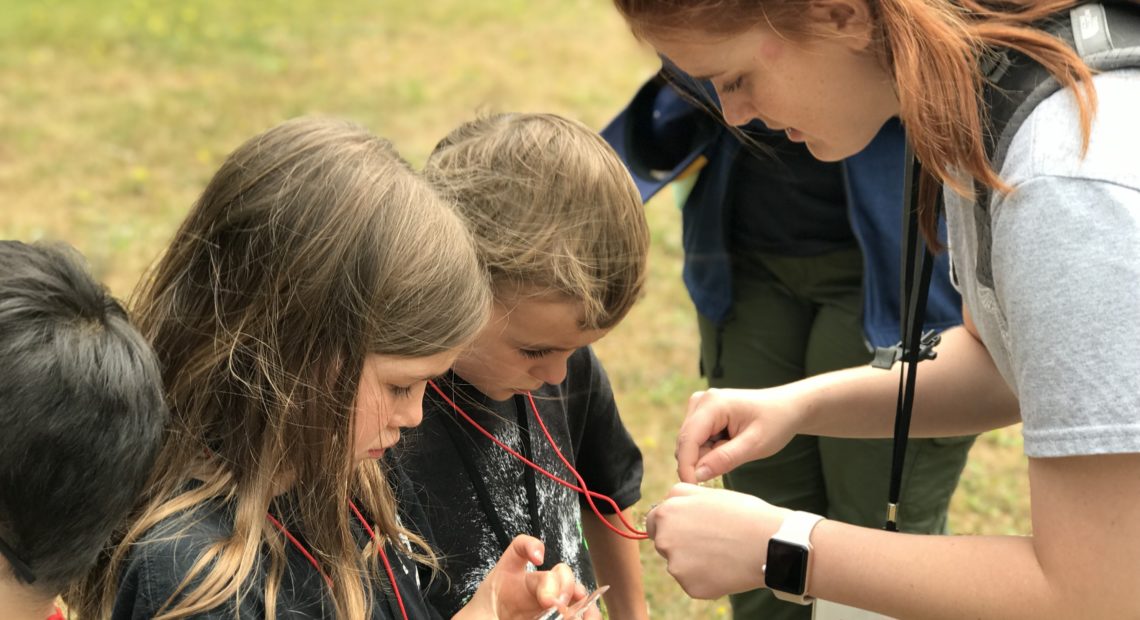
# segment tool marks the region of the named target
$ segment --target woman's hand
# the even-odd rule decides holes
[[[746,462],[775,454],[791,440],[800,426],[803,408],[791,390],[793,385],[764,390],[712,389],[696,392],[690,397],[687,414],[678,434],[675,456],[680,480],[691,483],[702,482],[724,474]]]
[[[675,578],[687,594],[697,599],[709,599],[764,586],[763,566],[765,562],[768,538],[777,530],[788,510],[773,506],[756,497],[721,489],[712,489],[681,483],[671,489],[665,500],[647,514],[647,529],[658,553],[666,560],[668,572]]]
[[[543,563],[545,549],[542,541],[530,536],[521,535],[516,537],[480,586],[469,603],[456,615],[454,619],[503,620],[534,620],[549,609],[557,607],[560,613],[566,613],[569,607],[586,596],[586,589],[577,582],[571,569],[566,564],[559,564],[549,571],[530,571],[528,564],[539,565]],[[601,620],[601,614],[595,605],[581,617],[593,620]]]

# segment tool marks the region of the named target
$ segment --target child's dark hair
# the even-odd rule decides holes
[[[29,581],[47,595],[57,594],[88,571],[113,531],[135,503],[153,463],[167,416],[157,363],[144,338],[132,327],[123,308],[88,274],[78,254],[66,246],[30,245],[14,241],[0,241],[0,427],[5,435],[0,444],[0,533],[8,566],[0,577]]]

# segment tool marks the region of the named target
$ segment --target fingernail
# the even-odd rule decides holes
[[[703,482],[710,478],[711,470],[706,466],[699,466],[695,471],[695,477],[698,482]]]

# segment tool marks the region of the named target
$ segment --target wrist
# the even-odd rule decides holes
[[[474,620],[479,618],[494,617],[492,616],[488,616],[485,610],[479,609],[479,605],[470,602],[470,603],[457,611],[452,617],[452,620]]]
[[[490,585],[487,580],[481,583],[472,597],[468,602],[451,617],[451,620],[478,620],[497,617],[488,589]]]
[[[777,532],[787,517],[795,511],[775,506],[753,496],[745,495],[752,501],[753,505],[749,511],[745,513],[748,529],[742,532],[744,536],[738,539],[757,541],[752,548],[756,553],[752,555],[755,561],[745,568],[748,575],[755,576],[749,585],[749,589],[767,588],[764,574],[767,561],[767,549],[768,543]]]
[[[794,434],[819,435],[818,428],[818,415],[823,406],[823,401],[826,390],[826,386],[818,384],[814,377],[775,388],[781,391],[780,398],[786,405],[787,428]]]
[[[813,599],[809,593],[814,555],[811,536],[817,524],[824,520],[822,516],[796,510],[786,515],[776,532],[768,539],[766,561],[762,570],[765,586],[772,590],[774,595],[781,600],[803,604],[810,604]]]

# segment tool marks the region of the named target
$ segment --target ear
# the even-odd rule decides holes
[[[822,35],[834,37],[853,50],[860,51],[871,46],[875,32],[874,16],[868,0],[813,0],[809,5],[809,15],[813,25]]]

